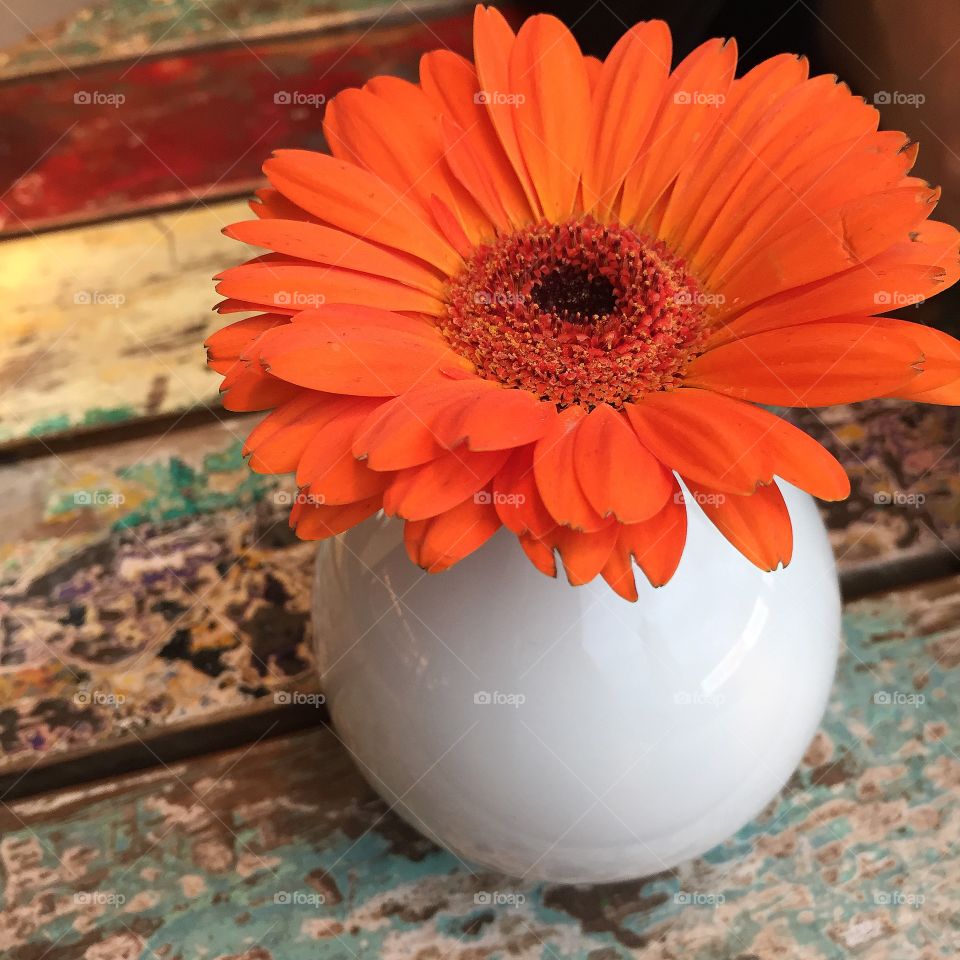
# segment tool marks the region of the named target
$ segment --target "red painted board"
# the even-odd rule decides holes
[[[324,102],[344,87],[359,85],[375,74],[388,73],[415,78],[420,54],[442,46],[468,55],[471,47],[471,14],[467,9],[455,15],[399,25],[235,46],[23,79],[0,85],[0,236],[244,193],[259,184],[261,164],[273,149],[284,147],[324,148],[321,127]]]

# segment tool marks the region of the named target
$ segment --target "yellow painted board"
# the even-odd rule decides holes
[[[0,445],[152,416],[176,413],[211,404],[218,405],[218,377],[205,368],[204,338],[224,321],[211,311],[217,299],[211,277],[224,268],[260,253],[221,235],[223,226],[251,216],[245,202],[231,201],[10,240],[0,244],[0,294],[6,307],[0,319]]]

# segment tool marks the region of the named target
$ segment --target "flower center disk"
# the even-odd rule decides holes
[[[541,223],[480,247],[448,286],[446,315],[440,318],[440,329],[454,350],[472,361],[482,377],[527,390],[562,407],[577,404],[591,407],[603,402],[618,407],[649,392],[678,386],[688,363],[699,353],[706,324],[706,298],[682,261],[661,242],[619,225],[602,225],[589,217],[560,224]]]

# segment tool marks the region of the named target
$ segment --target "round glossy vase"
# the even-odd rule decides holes
[[[639,602],[620,600],[601,579],[577,589],[538,573],[506,530],[448,572],[428,576],[407,559],[400,522],[376,518],[319,547],[314,612],[322,681],[335,726],[365,776],[391,807],[419,830],[463,859],[513,876],[559,882],[602,882],[653,874],[702,853],[741,828],[773,798],[791,774],[818,726],[833,678],[840,634],[840,601],[834,561],[822,522],[811,498],[781,483],[794,524],[794,559],[787,569],[763,574],[737,553],[692,505],[688,541],[678,572],[666,587],[654,590],[638,572]]]

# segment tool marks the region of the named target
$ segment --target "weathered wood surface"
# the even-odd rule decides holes
[[[795,420],[836,455],[851,476],[852,492],[848,500],[822,506],[841,570],[847,574],[849,588],[859,593],[895,585],[905,579],[960,569],[960,409],[878,400],[858,405],[797,412]]]
[[[36,764],[94,748],[144,740],[158,733],[291,702],[291,691],[311,691],[315,683],[309,637],[308,601],[314,547],[296,540],[286,526],[292,483],[250,473],[239,451],[250,420],[237,420],[9,466],[0,469],[0,529],[0,772],[26,773]],[[28,788],[29,773],[18,783]]]
[[[293,480],[253,475],[242,460],[241,445],[256,415],[8,464],[0,473],[0,635],[0,771],[19,777],[19,790],[28,790],[40,772],[31,768],[117,745],[132,745],[193,724],[242,718],[288,691],[314,691],[309,634],[309,599],[313,546],[295,540],[286,525]],[[855,474],[855,498],[851,506],[824,506],[844,582],[875,578],[878,561],[937,547],[956,532],[957,476],[948,423],[926,418],[944,412],[931,407],[915,422],[916,435],[903,438],[895,430],[910,419],[878,410],[864,425],[838,424],[839,449]],[[896,490],[925,490],[930,502],[912,511],[873,502],[874,490],[891,487],[890,463],[874,449],[879,441],[916,450],[910,489],[899,471]],[[186,362],[176,382],[189,376]]]
[[[486,956],[666,960],[841,960],[935,960],[960,954],[960,914],[955,894],[960,878],[960,758],[955,754],[960,705],[960,578],[847,605],[846,647],[827,715],[798,772],[759,818],[703,858],[647,880],[592,888],[530,886],[476,869],[435,848],[396,818],[365,784],[333,733],[326,730],[256,744],[167,768],[16,803],[0,811],[0,950],[8,960],[96,960],[156,957],[264,960],[408,958],[470,960]]]
[[[166,413],[180,413],[216,401],[219,378],[206,369],[202,339],[224,323],[211,309],[217,299],[210,278],[224,267],[256,254],[255,250],[221,235],[224,226],[250,216],[247,204],[235,201],[8,241],[0,245],[0,294],[5,304],[0,360],[0,446],[33,437],[45,438]]]
[[[342,26],[369,26],[417,15],[421,17],[465,4],[442,0],[282,0],[163,0],[94,0],[85,9],[57,23],[0,54],[0,79],[77,68],[105,61],[136,58],[242,41],[249,43],[278,35],[326,30]]]
[[[60,72],[54,76],[30,77],[0,85],[0,233],[15,233],[109,217],[177,203],[193,203],[248,192],[261,183],[261,165],[272,150],[286,147],[323,148],[321,125],[324,103],[346,86],[357,86],[378,73],[416,77],[421,54],[441,46],[467,53],[471,44],[471,14],[465,9],[424,20],[402,4],[403,21],[315,35],[253,43]]]

